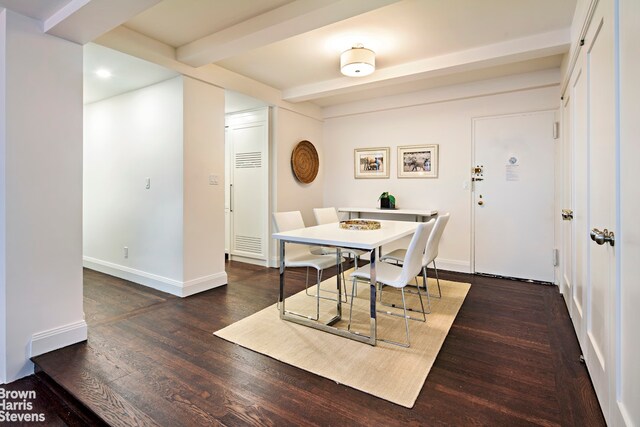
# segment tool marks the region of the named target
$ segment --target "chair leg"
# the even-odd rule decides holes
[[[417,294],[419,297],[421,308],[421,310],[413,309],[415,308],[405,306],[405,310],[413,312],[418,312],[423,315],[423,319],[413,317],[409,317],[410,320],[414,320],[424,322],[426,321],[426,315],[431,313],[430,299],[428,303],[429,311],[426,311],[425,312],[419,285],[416,277],[416,282],[417,292],[407,290],[408,293]],[[382,297],[384,285],[380,283],[379,286],[379,303],[382,305],[387,307],[398,308],[395,304],[384,303],[382,300]],[[390,312],[386,311],[381,312],[392,315],[397,315]],[[404,287],[403,289],[403,296],[404,294]]]
[[[409,324],[408,325],[409,316],[407,315],[407,311],[405,297],[404,288],[401,288],[401,292],[402,296],[404,313],[407,342],[407,347],[411,346],[410,345]]]
[[[350,331],[352,320],[352,315],[354,296],[354,292],[357,287],[356,283],[356,279],[354,277],[352,284],[351,298],[350,309],[348,326],[347,330]]]
[[[321,283],[322,272],[320,269],[320,278],[317,283],[317,287],[316,285],[318,291],[316,295],[312,294],[309,294],[308,289],[308,287],[309,267],[306,267],[305,290],[306,295],[309,296],[314,297],[318,297],[319,294],[319,290],[320,288],[319,284]],[[335,299],[327,297],[321,296],[319,296],[319,298],[325,299],[327,300],[336,301]],[[343,302],[348,302],[347,299],[347,294],[345,289],[345,293]],[[330,290],[325,290],[325,292],[332,293],[338,293]],[[343,283],[344,281],[344,274],[343,276]]]
[[[432,313],[431,312],[430,296],[428,288],[428,283],[427,270],[425,266],[424,265],[422,270],[423,276],[423,280],[425,288],[425,292],[427,297],[428,303],[428,313]]]
[[[317,300],[316,309],[316,320],[319,319],[319,315],[320,295],[320,287],[322,274],[322,270],[318,270],[317,273],[317,285],[316,302]]]
[[[306,271],[305,286],[305,292],[307,296],[313,296],[308,293],[308,285],[309,271],[309,267],[306,267]]]
[[[347,303],[348,301],[348,295],[346,289],[346,281],[344,272],[344,268],[341,268],[342,284],[342,286],[340,290],[340,298],[342,298],[342,291],[344,291],[344,298],[343,302]]]
[[[390,340],[382,339],[377,340],[380,341],[395,345],[406,348],[410,348],[410,341],[409,326],[408,321],[410,318],[407,314],[406,302],[405,297],[404,288],[401,288],[401,292],[403,303],[404,316],[399,314],[388,312],[382,312],[390,315],[398,317],[404,317],[405,325],[406,336],[407,342],[403,343]]]
[[[436,265],[435,260],[434,258],[433,262],[436,278],[438,290],[438,298],[441,298],[441,290],[439,281],[437,268]]]
[[[418,285],[417,287],[417,292],[422,310],[423,318],[423,322],[426,322],[426,314],[431,312],[430,300],[428,296],[428,291],[427,294],[429,310],[428,312],[425,311],[423,302],[422,297],[422,295],[420,291],[420,287]]]
[[[317,300],[316,309],[316,314],[315,318],[311,316],[306,315],[292,311],[288,310],[284,311],[288,314],[297,316],[305,318],[316,321],[320,320],[319,319],[319,292],[317,292],[317,295],[309,295],[307,292],[307,295],[312,296],[316,296]],[[318,289],[321,281],[322,274],[322,270],[317,270],[317,285]],[[307,278],[305,282],[305,287],[307,289],[308,273],[309,267],[307,267],[307,272],[306,274]],[[277,306],[279,309],[279,302]]]
[[[358,266],[359,256],[355,255],[354,256],[354,269],[357,270],[358,268]],[[355,291],[355,296],[357,296],[357,285]],[[353,299],[353,294],[352,297]]]

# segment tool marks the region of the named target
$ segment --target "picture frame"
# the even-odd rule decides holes
[[[354,149],[354,175],[356,179],[369,178],[389,178],[390,158],[390,147],[377,147],[375,148],[360,148]]]
[[[398,178],[437,178],[439,165],[438,158],[438,144],[432,144],[428,145],[398,146],[398,157],[397,174]]]

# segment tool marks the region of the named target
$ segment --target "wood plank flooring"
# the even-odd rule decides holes
[[[461,274],[441,272],[442,278],[473,283],[472,287],[433,366],[414,408],[407,409],[314,375],[215,337],[212,333],[277,301],[278,271],[240,263],[227,262],[229,285],[182,299],[86,269],[84,285],[85,312],[89,328],[89,341],[33,358],[39,369],[109,424],[116,426],[147,425],[177,426],[242,425],[312,426],[337,425],[389,426],[396,425],[532,425],[597,426],[605,424],[585,366],[579,362],[580,350],[564,304],[556,287]],[[304,288],[304,274],[299,270],[287,274],[288,295]]]

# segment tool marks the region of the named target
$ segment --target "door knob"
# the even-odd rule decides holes
[[[602,244],[608,243],[612,246],[614,246],[615,240],[614,233],[606,229],[601,231],[597,228],[593,228],[590,233],[590,238],[594,241],[599,245],[604,245]]]
[[[480,200],[476,203],[478,203],[478,205],[482,206],[484,204],[483,200]]]

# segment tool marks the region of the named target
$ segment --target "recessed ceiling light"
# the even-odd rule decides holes
[[[109,70],[105,69],[100,69],[95,72],[95,73],[98,77],[106,79],[106,78],[110,78],[112,75],[112,74]]]

